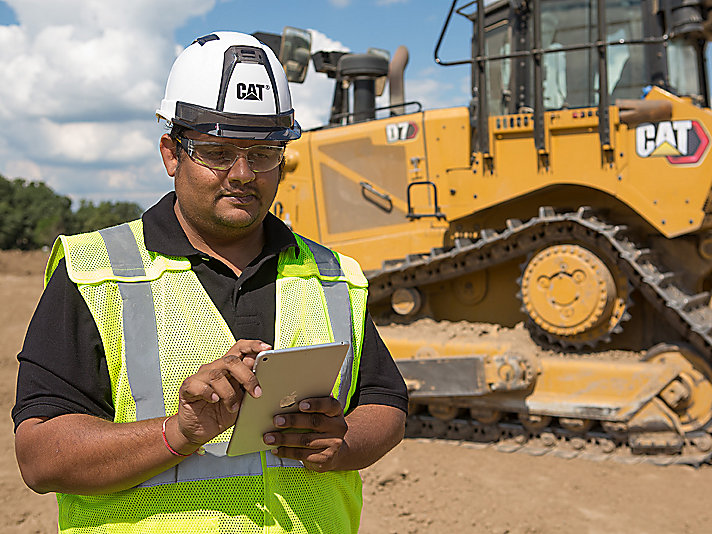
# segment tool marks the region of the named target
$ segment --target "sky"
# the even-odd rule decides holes
[[[196,38],[220,30],[280,33],[285,25],[306,29],[312,33],[312,50],[341,50],[364,54],[370,46],[387,50],[392,54],[400,44],[408,47],[410,59],[405,74],[405,99],[421,101],[425,109],[467,105],[470,98],[468,66],[444,67],[435,64],[432,55],[451,2],[443,0],[272,0],[259,2],[242,0],[0,0],[0,174],[9,179],[43,180],[58,193],[78,200],[134,201],[146,209],[174,187],[161,162],[157,143],[166,126],[154,117],[164,93],[167,76],[175,57]],[[310,65],[305,84],[290,84],[296,117],[304,129],[316,128],[327,121],[334,83]],[[456,15],[439,54],[445,61],[468,58],[472,25]]]

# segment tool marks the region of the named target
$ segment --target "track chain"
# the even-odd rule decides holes
[[[489,448],[508,453],[516,452],[539,456],[549,455],[566,459],[578,458],[596,461],[610,461],[628,464],[646,463],[657,465],[691,465],[697,467],[710,461],[712,454],[709,435],[703,430],[686,436],[682,452],[677,454],[634,454],[623,439],[613,437],[603,432],[591,432],[580,434],[552,426],[535,433],[527,430],[517,423],[507,422],[485,425],[469,419],[455,419],[444,421],[431,416],[418,414],[408,416],[406,426],[406,437],[413,438],[442,439],[460,441],[463,445],[474,448]],[[695,442],[701,436],[705,444],[701,449]]]
[[[538,215],[525,222],[509,219],[503,231],[482,230],[478,240],[456,239],[455,246],[449,249],[434,249],[428,254],[411,255],[401,260],[388,260],[379,271],[367,273],[369,280],[369,304],[377,304],[386,300],[396,289],[420,286],[448,280],[517,258],[523,258],[544,246],[574,241],[591,244],[604,249],[629,281],[664,318],[676,329],[680,336],[699,350],[708,362],[712,365],[712,311],[709,292],[690,294],[677,284],[677,274],[664,269],[650,250],[635,242],[632,237],[627,235],[625,226],[608,224],[596,216],[590,208],[583,207],[574,212],[556,213],[551,207],[541,207]]]

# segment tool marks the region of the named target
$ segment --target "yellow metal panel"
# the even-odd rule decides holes
[[[309,238],[319,241],[321,237],[319,231],[317,210],[315,204],[311,159],[309,145],[311,138],[310,134],[304,134],[302,138],[289,144],[285,157],[291,170],[285,173],[284,180],[280,183],[276,197],[272,207],[273,212],[299,233]]]
[[[709,109],[702,109],[656,87],[647,98],[654,100],[668,99],[673,103],[672,121],[661,121],[652,126],[640,125],[629,129],[623,125],[620,130],[621,155],[628,163],[619,174],[618,197],[643,216],[664,235],[673,237],[696,230],[702,223],[704,216],[704,205],[712,185],[712,160],[709,156],[709,143],[696,162],[687,164],[673,164],[662,154],[641,155],[637,153],[636,135],[646,136],[646,132],[640,132],[641,127],[649,129],[651,147],[664,148],[663,144],[669,139],[669,144],[677,144],[680,140],[675,121],[695,121],[699,124],[708,144],[712,130],[712,114]]]
[[[544,113],[547,158],[540,157],[535,149],[532,114],[489,117],[492,165],[476,152],[471,159],[469,114],[466,108],[436,110],[304,133],[303,139],[289,145],[291,160],[297,163],[280,188],[274,209],[298,231],[358,258],[367,270],[380,267],[382,260],[430,250],[443,244],[448,223],[431,218],[408,221],[406,191],[410,183],[430,180],[437,189],[439,207],[450,222],[543,189],[559,185],[578,185],[598,190],[621,200],[668,238],[698,229],[703,223],[705,206],[712,184],[712,160],[708,157],[712,119],[712,113],[656,88],[647,99],[666,99],[673,103],[672,122],[667,126],[653,125],[658,133],[653,141],[660,146],[649,154],[640,155],[640,146],[641,130],[619,123],[617,108],[611,106],[611,152],[601,150],[596,108],[558,110]],[[673,121],[693,121],[707,144],[694,163],[674,164],[668,158],[680,124]],[[436,204],[431,183],[411,188],[411,207],[417,214],[433,213]],[[572,207],[586,203],[586,198],[572,199]],[[389,211],[378,206],[378,201],[390,203]],[[366,195],[363,183],[372,191]]]
[[[405,192],[409,170],[407,162],[412,158],[424,158],[422,135],[422,114],[415,114],[394,120],[371,121],[342,127],[317,131],[312,134],[311,152],[313,159],[314,180],[322,239],[326,243],[341,249],[337,244],[351,240],[381,236],[384,225],[397,233],[398,229],[391,227],[408,223],[404,216],[406,211]],[[417,129],[413,138],[389,142],[387,136],[388,126],[412,121]],[[367,193],[369,200],[363,196],[364,188],[370,186],[376,193]],[[393,205],[390,212],[378,206],[388,207],[388,201]],[[379,201],[379,195],[390,200]]]
[[[626,421],[675,379],[683,369],[684,359],[670,357],[662,361],[649,362],[637,361],[606,360],[582,357],[541,357],[535,359],[539,370],[532,387],[526,390],[488,394],[478,398],[485,404],[490,404],[509,411],[523,411],[552,416]],[[508,353],[516,354],[517,350],[507,342],[491,342],[473,343],[451,342],[434,343],[430,340],[399,337],[393,334],[382,337],[396,360],[407,359],[420,359],[427,366],[428,359],[465,357],[486,358]]]
[[[490,404],[509,411],[524,411],[539,414],[565,417],[627,421],[643,406],[656,396],[682,372],[684,360],[669,358],[664,361],[651,362],[639,361],[620,361],[581,357],[575,358],[543,357],[535,359],[539,370],[532,386],[524,391],[501,392],[493,393],[477,398],[485,404]],[[424,365],[438,365],[434,359],[471,357],[485,359],[504,354],[517,354],[507,342],[458,343],[448,342],[435,344],[426,339],[416,339],[385,335],[383,339],[396,360],[421,360]],[[483,378],[472,376],[473,382]]]
[[[449,173],[455,170],[470,170],[470,146],[471,140],[468,108],[463,107],[426,111],[424,115],[424,126],[425,144],[427,148],[427,158],[426,162],[428,174],[431,180],[435,181],[446,178]]]
[[[426,111],[424,115],[424,127],[425,145],[427,152],[425,162],[428,178],[437,186],[439,206],[449,221],[471,212],[475,192],[473,187],[474,177],[471,165],[471,129],[468,109],[464,107]]]
[[[339,240],[330,241],[324,240],[325,244],[357,260],[365,271],[380,269],[385,259],[402,258],[414,251],[426,252],[442,244],[445,228],[434,227],[434,222],[424,221],[408,223],[394,227],[389,227],[388,234],[380,235],[376,232],[363,233],[353,232]]]
[[[574,417],[616,420],[627,420],[644,404],[656,395],[679,374],[680,368],[672,362],[663,365],[641,362],[604,361],[584,358],[575,359],[541,358],[541,374],[535,384],[534,389],[525,402],[530,411],[535,413]]]

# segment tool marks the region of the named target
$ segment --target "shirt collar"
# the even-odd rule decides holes
[[[191,245],[174,212],[174,205],[176,198],[175,192],[169,192],[159,202],[147,210],[142,217],[145,246],[148,250],[168,256],[181,257],[187,257],[203,254]],[[265,233],[265,244],[259,257],[264,257],[270,255],[277,255],[291,247],[298,247],[295,236],[287,226],[272,213],[268,212],[263,222]]]

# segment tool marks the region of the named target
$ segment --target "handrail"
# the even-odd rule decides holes
[[[473,63],[473,59],[471,58],[464,60],[451,61],[449,62],[441,60],[439,56],[439,50],[450,22],[457,0],[453,0],[452,4],[450,8],[449,12],[442,29],[434,51],[434,59],[436,63],[442,66],[452,66],[456,65],[469,64]]]
[[[362,195],[364,199],[372,203],[387,213],[391,213],[393,209],[393,203],[391,197],[386,193],[382,193],[378,191],[369,183],[365,181],[361,181],[360,183]],[[368,196],[367,192],[371,194],[385,202],[385,205],[382,205],[373,198]]]
[[[407,212],[406,217],[409,219],[417,219],[433,217],[439,220],[446,219],[445,214],[441,212],[438,202],[437,187],[435,183],[429,180],[424,180],[420,181],[415,181],[408,184],[406,192],[407,204]],[[434,209],[433,213],[424,213],[418,214],[414,212],[411,202],[411,187],[418,185],[432,186],[433,191]]]
[[[417,101],[410,101],[399,104],[396,104],[374,108],[374,112],[382,111],[395,108],[411,106],[417,106],[417,110],[410,113],[418,113],[423,110],[423,106],[421,102]],[[331,119],[338,120],[354,116],[360,113],[355,112],[345,112],[343,113],[333,114]],[[404,113],[404,114],[410,114],[408,113]]]
[[[479,55],[475,57],[476,61],[488,60],[493,61],[507,59],[512,59],[526,57],[531,57],[537,54],[549,54],[597,48],[601,46],[636,45],[641,45],[663,43],[669,41],[669,36],[664,35],[660,37],[652,37],[640,39],[621,39],[610,41],[593,41],[571,45],[565,45],[555,48],[543,49],[532,48],[528,50],[520,51],[515,51],[505,54],[496,54],[484,56]]]

